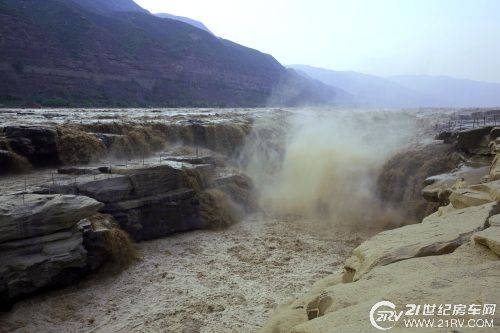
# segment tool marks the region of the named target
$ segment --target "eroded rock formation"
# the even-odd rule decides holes
[[[60,166],[58,181],[40,181],[26,188],[20,181],[14,195],[0,195],[0,301],[2,309],[8,309],[13,302],[35,292],[70,284],[107,262],[112,262],[124,268],[135,255],[129,237],[137,241],[161,237],[174,233],[203,228],[220,228],[236,222],[244,211],[253,211],[256,205],[252,180],[237,170],[225,167],[225,161],[242,145],[251,128],[251,121],[244,117],[238,118],[234,116],[230,119],[190,120],[173,118],[160,122],[118,122],[75,124],[6,125],[0,133],[0,173],[19,172],[32,168]],[[124,162],[111,165],[98,164],[102,158],[114,158]],[[160,149],[162,155],[143,161]],[[200,156],[198,150],[208,153]]]
[[[407,223],[414,223],[419,221],[425,216],[431,213],[437,209],[440,205],[425,200],[421,193],[425,186],[425,180],[431,176],[450,171],[456,167],[461,160],[454,152],[454,146],[434,143],[421,148],[401,152],[392,157],[383,167],[377,181],[380,198],[384,204],[397,210],[407,219]]]
[[[3,127],[0,134],[0,174],[22,172],[28,170],[30,166],[37,167],[68,165],[79,165],[97,162],[104,157],[121,159],[128,158],[143,158],[163,149],[167,146],[173,146],[178,145],[192,147],[205,148],[217,153],[227,156],[233,155],[244,143],[253,126],[250,119],[240,119],[224,119],[215,121],[199,120],[170,119],[170,121],[145,123],[135,122],[128,123],[122,122],[94,123],[75,125],[67,124],[54,126],[50,125],[11,125]]]
[[[9,307],[11,302],[37,290],[66,285],[74,281],[87,271],[87,252],[83,244],[83,236],[77,225],[80,220],[96,214],[104,205],[89,197],[69,195],[47,195],[26,194],[11,196],[0,196],[0,308],[5,309]]]
[[[352,256],[345,263],[345,270],[317,282],[308,293],[278,307],[272,317],[261,330],[262,333],[309,333],[346,332],[372,332],[375,328],[370,324],[369,316],[372,306],[382,300],[390,301],[402,310],[406,304],[445,304],[496,303],[500,296],[500,235],[499,231],[500,219],[498,203],[500,186],[492,171],[485,176],[486,167],[474,170],[464,169],[462,173],[456,171],[427,180],[423,197],[443,206],[420,223],[382,232],[369,239],[353,250]],[[483,148],[489,146],[494,154],[498,146],[489,129],[475,130],[474,136],[470,132],[466,132],[471,144],[465,144],[465,139],[459,147],[473,159],[475,154],[487,155]],[[400,320],[391,330],[395,332],[411,332]],[[492,318],[495,326],[500,325],[500,316],[497,312]],[[447,328],[433,328],[432,332],[448,332]],[[494,159],[490,170],[495,170],[498,158]],[[404,179],[402,175],[384,175],[397,179]],[[490,328],[475,328],[479,332],[489,332]],[[482,172],[482,178],[474,175],[478,170]],[[442,159],[438,158],[437,170],[442,170],[439,164]],[[412,178],[415,173],[406,173]],[[396,160],[405,161],[402,156]]]

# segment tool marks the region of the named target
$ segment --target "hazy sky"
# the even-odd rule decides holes
[[[246,0],[134,0],[139,4],[153,13],[162,12],[188,17],[202,21],[216,35],[270,54],[283,64],[304,64],[338,70],[351,70],[384,76],[404,74],[446,75],[495,82],[500,82],[500,0]]]

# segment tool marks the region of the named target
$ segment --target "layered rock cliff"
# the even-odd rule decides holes
[[[168,106],[262,106],[271,103],[285,105],[335,103],[340,97],[345,98],[347,94],[316,81],[304,78],[285,68],[271,56],[217,37],[208,32],[176,20],[159,18],[143,10],[132,2],[127,0],[86,1],[82,0],[67,1],[3,0],[0,4],[0,93],[0,103],[6,105],[40,104],[50,106],[94,106],[98,105],[117,106],[159,105]]]
[[[422,222],[382,232],[372,237],[353,250],[351,257],[345,261],[343,270],[316,283],[309,292],[278,307],[274,314],[261,331],[267,333],[371,332],[378,330],[373,323],[383,325],[382,329],[390,329],[392,333],[414,331],[406,325],[405,319],[436,318],[436,326],[424,326],[416,330],[420,332],[450,332],[450,326],[438,326],[438,306],[445,304],[474,304],[482,309],[484,304],[494,304],[500,299],[499,204],[500,185],[498,181],[499,142],[496,138],[497,128],[480,128],[457,132],[452,136],[456,139],[454,151],[461,155],[462,167],[447,174],[440,174],[425,180],[424,198],[441,206],[437,211],[424,218]],[[398,310],[408,311],[407,304],[421,305],[436,304],[436,310],[427,316],[421,312],[391,321],[379,321],[380,317],[373,315],[373,306],[382,301]],[[475,316],[469,312],[453,317],[457,322],[480,318],[483,323],[488,319],[488,325],[474,327],[474,332],[490,332],[500,324],[498,311],[482,317],[482,310]],[[414,196],[398,189],[398,202],[404,204],[406,199],[414,200]],[[478,164],[478,153],[480,162],[491,164],[489,168],[466,168],[467,164]],[[447,161],[447,156],[440,156],[435,170],[442,169],[442,160]],[[486,154],[496,156],[492,162],[484,159]],[[471,326],[454,326],[460,331]],[[407,184],[415,187],[412,178]],[[415,172],[407,174],[413,177]],[[421,177],[418,171],[416,179]]]
[[[213,115],[208,120],[202,117],[171,116],[168,121],[162,116],[162,121],[96,122],[73,124],[55,124],[44,121],[39,124],[25,125],[21,120],[2,129],[0,139],[4,160],[0,160],[0,173],[24,171],[16,167],[22,165],[33,170],[30,174],[4,176],[1,181],[4,186],[0,198],[0,310],[9,309],[14,302],[37,292],[71,284],[108,262],[124,266],[134,258],[134,247],[131,242],[154,239],[180,232],[206,228],[223,228],[240,220],[243,214],[256,210],[256,202],[252,180],[230,163],[231,158],[242,145],[253,124],[248,118],[232,114],[229,118]]]

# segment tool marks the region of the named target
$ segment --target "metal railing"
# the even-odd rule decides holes
[[[500,125],[500,113],[496,114],[479,116],[469,115],[456,116],[451,118],[448,122],[444,123],[440,123],[436,124],[435,129],[438,131],[458,131],[483,127],[490,126],[495,127]]]

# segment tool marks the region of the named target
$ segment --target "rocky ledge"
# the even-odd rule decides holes
[[[235,153],[243,144],[252,127],[252,119],[236,114],[232,114],[225,116],[214,115],[212,119],[202,118],[186,119],[179,116],[168,116],[150,121],[139,120],[99,122],[95,121],[78,124],[44,122],[37,124],[6,124],[0,128],[0,174],[27,172],[30,168],[79,165],[83,165],[97,162],[105,158],[123,159],[128,158],[142,158],[150,156],[154,153],[168,147],[179,145],[209,149],[214,152],[229,156]]]
[[[217,228],[231,224],[239,218],[241,212],[256,209],[252,182],[247,176],[227,167],[216,166],[216,160],[210,157],[177,156],[154,163],[136,161],[124,166],[113,167],[105,166],[61,168],[57,181],[39,183],[10,195],[0,195],[0,307],[4,310],[9,309],[14,302],[32,293],[73,283],[89,272],[94,271],[110,259],[122,265],[126,264],[135,257],[133,247],[129,237],[136,241],[146,240],[165,236],[174,233],[203,228]]]
[[[88,260],[94,254],[91,248],[92,244],[88,242],[89,248],[84,245],[84,231],[81,224],[85,219],[93,219],[104,205],[96,200],[84,196],[66,195],[57,195],[22,194],[18,195],[0,196],[0,309],[8,309],[12,302],[36,291],[68,285],[87,272],[98,268],[106,259],[107,251],[100,255],[100,261],[92,263]],[[90,227],[85,233],[94,237],[96,231]],[[111,227],[99,231],[104,234],[110,232]]]
[[[439,209],[419,223],[381,232],[369,239],[353,250],[352,256],[346,260],[343,271],[317,282],[309,292],[278,307],[261,332],[274,333],[372,332],[376,330],[369,321],[370,310],[375,304],[383,300],[393,302],[398,309],[404,309],[406,304],[496,304],[500,298],[500,209],[498,203],[500,196],[500,143],[495,136],[499,128],[479,128],[454,135],[457,152],[463,155],[463,160],[468,162],[487,161],[484,157],[490,158],[490,167],[470,169],[463,167],[446,175],[435,176],[425,181],[427,185],[423,192],[425,199],[442,204]],[[411,332],[401,321],[396,323],[391,332]],[[418,332],[449,332],[450,328],[422,329]],[[500,316],[498,312],[491,318],[497,328],[500,324]],[[490,327],[478,327],[473,332],[492,332]]]

